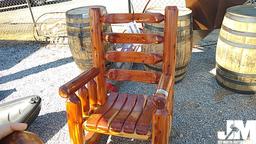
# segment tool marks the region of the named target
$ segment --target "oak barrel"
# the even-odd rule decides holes
[[[256,93],[256,9],[254,6],[244,5],[229,8],[226,13],[221,28],[216,50],[216,78],[218,83],[223,86],[230,89],[243,93]]]
[[[179,8],[178,27],[177,31],[176,60],[175,81],[177,82],[183,79],[185,76],[187,70],[187,66],[189,62],[191,57],[192,47],[192,37],[193,33],[192,18],[191,14],[192,12],[190,9],[186,8]],[[163,21],[162,23],[154,24],[150,24],[148,23],[144,25],[144,29],[146,33],[157,33],[163,35],[164,29],[163,30],[164,25]],[[163,49],[163,45],[161,44],[154,44],[150,45],[144,45],[142,49],[143,52],[150,53],[160,53],[162,54]],[[145,64],[145,70],[161,71],[162,65],[162,63],[159,63],[155,65],[149,65]],[[159,8],[151,8],[145,11],[147,13],[163,13],[163,9]]]
[[[92,66],[92,53],[91,42],[90,31],[89,10],[91,8],[100,8],[102,13],[107,13],[106,8],[107,7],[101,6],[96,5],[94,6],[88,6],[76,8],[70,10],[66,12],[66,19],[67,29],[68,41],[73,58],[78,67],[83,71],[89,70]],[[103,31],[106,32],[111,32],[111,26],[109,25],[104,25]],[[110,47],[109,44],[105,43],[105,49],[109,51]]]

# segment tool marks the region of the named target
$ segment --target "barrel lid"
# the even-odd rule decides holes
[[[89,18],[89,9],[92,8],[97,8],[106,9],[106,7],[99,5],[94,5],[90,6],[87,6],[75,8],[67,11],[66,13],[66,17],[69,18]]]
[[[193,11],[188,8],[178,7],[178,16],[180,17],[190,15],[192,12]],[[149,8],[144,12],[149,13],[159,13],[164,14],[164,9],[166,8],[156,7],[152,7],[150,8]]]
[[[256,6],[250,5],[241,5],[237,6],[231,7],[227,9],[227,14],[231,14],[234,17],[240,17],[249,19],[256,20]]]

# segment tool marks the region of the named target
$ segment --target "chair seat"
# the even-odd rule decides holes
[[[154,111],[154,107],[152,101],[150,97],[144,95],[124,94],[114,93],[110,93],[108,97],[107,101],[104,105],[99,108],[92,114],[89,117],[83,124],[85,130],[92,131],[105,134],[114,135],[125,137],[141,139],[149,139],[151,135],[151,125],[152,115]]]

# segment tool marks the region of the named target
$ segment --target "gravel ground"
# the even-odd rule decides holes
[[[0,41],[0,103],[12,100],[18,98],[34,94],[42,96],[42,109],[39,116],[31,126],[29,130],[39,135],[46,144],[69,144],[69,139],[65,113],[65,100],[58,96],[58,88],[63,84],[75,76],[79,74],[79,70],[73,61],[68,46],[64,45],[43,45],[38,43],[28,42],[16,42]],[[217,84],[212,71],[215,65],[215,49],[216,45],[204,46],[215,42],[219,31],[215,31],[200,43],[201,47],[193,50],[191,62],[189,66],[187,75],[183,81],[175,85],[175,95],[174,116],[171,140],[173,144],[182,144],[186,143],[190,144],[212,144],[217,142],[217,131],[221,130],[226,131],[226,120],[232,119],[237,120],[246,120],[255,119],[256,113],[256,100],[255,95],[245,95],[234,93],[223,88]],[[136,83],[127,83],[120,86],[122,92],[137,93],[152,93],[155,86]],[[122,138],[112,137],[112,143],[150,143]],[[105,144],[107,137],[103,137],[100,143]]]

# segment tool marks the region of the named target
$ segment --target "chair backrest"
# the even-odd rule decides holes
[[[175,66],[176,42],[177,22],[178,12],[176,6],[169,6],[165,8],[165,16],[160,13],[146,13],[122,14],[124,13],[110,14],[102,15],[99,8],[90,8],[90,15],[91,35],[93,54],[93,61],[94,67],[99,68],[100,74],[96,77],[97,89],[100,104],[105,102],[106,89],[105,78],[113,80],[122,81],[133,81],[151,83],[158,83],[160,77],[159,73],[136,70],[131,70],[111,69],[107,71],[105,69],[105,61],[118,62],[129,62],[151,64],[155,64],[163,61],[162,69],[162,73],[166,75],[171,75],[171,78],[174,79]],[[137,23],[159,23],[164,21],[164,34],[163,36],[156,34],[142,34],[120,33],[103,33],[102,26],[104,23],[107,24],[128,23],[136,20]],[[117,43],[129,43],[152,44],[156,44],[163,43],[163,55],[156,54],[152,53],[132,52],[119,52],[115,51],[105,52],[103,44],[104,42]]]

